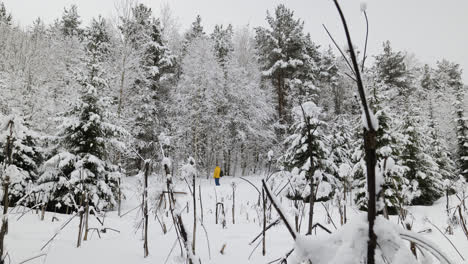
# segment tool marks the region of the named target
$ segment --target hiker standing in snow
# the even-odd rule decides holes
[[[214,177],[216,186],[219,186],[220,184],[219,179],[220,181],[220,177],[222,172],[221,173],[221,168],[218,166],[216,166],[214,172],[213,179]]]

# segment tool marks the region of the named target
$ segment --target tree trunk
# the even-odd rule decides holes
[[[119,171],[120,173],[118,181],[118,215],[120,218],[121,214],[121,168],[119,164]],[[119,155],[120,157],[120,154]]]
[[[262,190],[263,210],[263,228],[262,233],[263,237],[262,242],[262,255],[265,256],[266,254],[266,201],[265,192],[263,188]]]
[[[83,226],[84,208],[83,209],[84,195],[86,194],[82,193],[81,201],[80,206],[80,213],[79,211],[80,217],[78,233],[77,244],[77,248],[81,246],[81,239]]]
[[[314,184],[313,175],[310,175],[310,187],[309,206],[309,213],[308,226],[308,230],[307,234],[312,234],[313,221],[314,209],[315,199]],[[312,157],[309,158],[312,160]]]
[[[347,221],[346,210],[346,205],[347,195],[346,197],[347,190],[346,186],[347,182],[345,180],[344,192],[344,196],[343,209],[344,223],[345,225]]]
[[[232,223],[235,224],[235,184],[233,187],[233,198],[232,213]]]
[[[148,179],[150,167],[149,168],[150,163],[149,162],[145,162],[145,170],[143,198],[143,203],[144,223],[144,255],[145,259],[147,257],[149,253],[148,244],[148,206],[147,202],[148,198]]]
[[[366,164],[369,200],[368,205],[368,216],[369,230],[368,253],[368,264],[375,264],[375,250],[377,242],[377,238],[374,231],[374,224],[376,216],[376,181],[375,177],[376,155],[376,131],[369,131],[365,130],[364,135],[364,142],[366,154]]]
[[[193,175],[193,208],[193,218],[194,222],[193,227],[193,232],[192,249],[193,253],[195,256],[196,234],[196,226],[197,221],[196,216],[196,182],[195,175]]]
[[[88,194],[86,194],[86,198],[85,217],[85,225],[83,241],[87,241],[88,233],[89,225],[88,227],[89,213],[89,199]]]
[[[282,79],[281,72],[279,72],[277,76],[277,87],[278,105],[278,117],[281,124],[285,123],[284,122],[284,118],[283,120],[284,115],[283,111],[284,107],[284,90],[282,84]]]
[[[300,233],[299,220],[299,207],[298,203],[299,203],[296,199],[293,203],[296,210],[295,215],[295,222],[296,232]]]
[[[202,202],[201,187],[201,183],[199,186],[199,194],[200,206],[201,222],[202,224],[203,222],[203,209]]]

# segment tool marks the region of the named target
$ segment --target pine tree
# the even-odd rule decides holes
[[[432,71],[433,71],[428,64],[425,64],[423,70],[423,72],[421,80],[421,86],[424,90],[429,91],[433,89],[434,87],[434,81],[432,75],[433,74]]]
[[[197,15],[195,20],[192,24],[190,29],[189,30],[185,35],[186,42],[187,44],[191,42],[194,39],[205,36],[206,32],[205,34],[204,29],[202,25],[202,20],[200,15]]]
[[[281,4],[277,6],[273,15],[268,12],[266,19],[270,28],[256,28],[256,40],[259,58],[265,78],[271,82],[275,90],[276,100],[277,119],[282,125],[291,123],[291,111],[293,104],[292,98],[296,95],[302,93],[310,93],[307,91],[300,92],[292,90],[294,86],[304,89],[309,89],[314,87],[309,84],[313,81],[309,72],[303,70],[314,68],[308,63],[312,63],[314,56],[308,53],[316,52],[311,44],[309,35],[305,36],[303,32],[304,25],[303,21],[294,18],[294,12],[288,9],[285,5]],[[278,131],[280,135],[283,132]]]
[[[135,137],[138,152],[145,158],[149,158],[153,157],[159,153],[158,140],[158,135],[168,127],[168,106],[170,103],[170,88],[172,84],[175,66],[175,58],[162,40],[162,33],[159,20],[153,18],[151,9],[141,4],[132,10],[133,16],[130,28],[139,29],[139,34],[135,36],[135,43],[142,51],[140,64],[141,70],[141,74],[135,81],[133,88],[134,94],[132,99],[136,105],[133,115],[133,133]],[[136,156],[136,161],[141,162],[140,158]]]
[[[81,36],[81,35],[83,31],[80,27],[81,23],[79,14],[78,13],[77,6],[75,5],[71,5],[69,9],[65,8],[60,21],[60,26],[63,36],[68,37],[77,36]]]
[[[115,196],[117,189],[117,181],[120,176],[116,166],[108,162],[108,148],[113,138],[121,133],[121,129],[107,122],[109,115],[109,100],[104,96],[105,90],[110,83],[104,65],[110,52],[109,37],[105,20],[101,17],[93,20],[85,32],[85,56],[83,60],[83,70],[77,78],[77,82],[81,85],[80,98],[76,106],[68,112],[59,135],[60,143],[57,153],[46,162],[43,173],[39,181],[39,189],[45,193],[51,193],[50,199],[54,201],[53,205],[59,208],[63,205],[76,206],[85,194],[89,196],[90,202],[96,209],[110,208],[116,205]]]
[[[206,34],[202,25],[202,20],[200,15],[197,15],[195,20],[191,25],[190,29],[185,33],[184,39],[182,47],[182,57],[185,56],[187,51],[188,47],[192,41],[198,38],[204,37],[207,35]]]
[[[383,54],[376,56],[376,60],[375,64],[379,80],[380,80],[386,85],[390,88],[396,88],[400,95],[406,95],[411,92],[411,88],[412,76],[405,63],[405,55],[401,52],[397,52],[393,51],[390,45],[389,41],[383,42]]]
[[[2,25],[3,24],[8,26],[12,25],[12,15],[8,13],[5,6],[3,2],[0,2],[0,25]]]

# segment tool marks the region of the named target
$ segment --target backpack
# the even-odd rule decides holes
[[[224,175],[223,170],[221,170],[220,173],[220,177],[223,177]]]

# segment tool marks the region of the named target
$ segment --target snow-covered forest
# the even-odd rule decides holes
[[[169,4],[155,10],[137,1],[125,0],[116,5],[117,16],[110,18],[99,16],[84,24],[77,5],[64,7],[62,15],[49,24],[40,19],[27,26],[19,26],[14,14],[0,1],[0,168],[2,219],[0,231],[0,264],[41,263],[162,263],[267,263],[271,264],[380,263],[468,263],[468,212],[465,200],[468,196],[468,91],[459,62],[441,59],[433,65],[421,63],[416,55],[392,47],[391,39],[381,44],[380,54],[368,54],[368,45],[354,46],[352,31],[346,38],[347,42],[337,43],[335,33],[323,27],[330,37],[329,43],[316,43],[313,36],[304,30],[304,20],[282,3],[266,11],[266,26],[219,24],[207,32],[202,16],[194,17],[187,30],[182,30]],[[337,1],[329,1],[337,7],[336,22],[341,24],[344,19]],[[362,19],[370,26],[365,4],[361,4]],[[220,186],[215,185],[216,167],[221,169]]]

